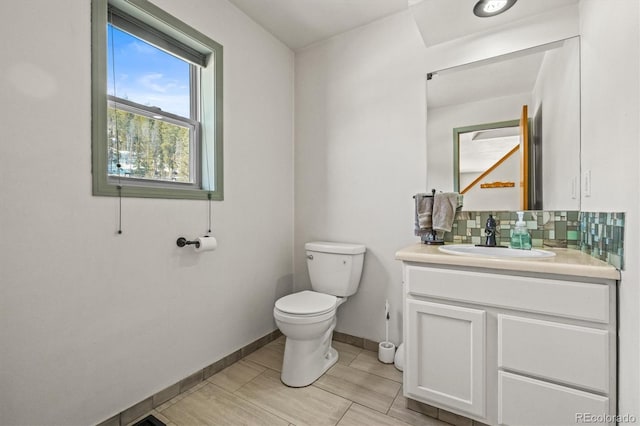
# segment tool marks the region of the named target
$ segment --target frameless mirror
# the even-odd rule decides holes
[[[553,43],[465,65],[429,73],[427,77],[427,186],[439,190],[452,190],[464,193],[464,210],[580,210],[580,95],[579,38],[575,37]]]

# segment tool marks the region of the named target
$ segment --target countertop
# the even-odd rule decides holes
[[[545,250],[554,252],[556,256],[543,259],[526,259],[500,258],[476,257],[456,255],[440,252],[437,246],[417,243],[396,252],[395,258],[402,261],[434,264],[475,267],[526,272],[568,275],[579,277],[602,278],[616,280],[620,280],[620,271],[611,265],[575,249],[544,248]]]

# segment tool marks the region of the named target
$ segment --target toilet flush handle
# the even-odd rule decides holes
[[[313,256],[314,255],[310,254],[308,256],[307,254],[307,258],[310,260],[313,260]]]

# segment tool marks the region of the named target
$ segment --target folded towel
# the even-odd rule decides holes
[[[433,201],[433,197],[420,197],[417,210],[418,214],[418,220],[419,228],[424,229],[432,229],[432,219]]]
[[[433,229],[440,231],[450,232],[451,230],[455,215],[456,210],[461,204],[462,200],[458,193],[451,192],[449,193],[439,193],[435,194],[433,204],[433,212],[432,217]]]
[[[433,198],[431,195],[423,194],[415,194],[415,234],[417,236],[426,234],[430,232],[432,228],[432,218]]]

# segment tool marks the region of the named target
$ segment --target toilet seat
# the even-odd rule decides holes
[[[276,308],[275,307],[273,311],[275,320],[285,323],[295,325],[316,324],[321,323],[327,320],[334,318],[336,314],[336,310],[331,310],[327,312],[321,314],[315,315],[299,315],[284,313],[280,311]]]
[[[336,310],[338,298],[335,296],[317,292],[306,290],[285,296],[277,300],[275,304],[275,310],[288,316],[318,316]]]

